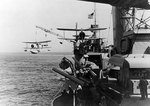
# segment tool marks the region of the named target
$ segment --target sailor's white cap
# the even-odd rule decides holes
[[[84,55],[85,59],[86,58],[90,57],[88,55]]]
[[[78,85],[77,90],[82,90],[82,89],[81,85]]]

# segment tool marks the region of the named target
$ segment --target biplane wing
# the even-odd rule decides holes
[[[80,35],[71,35],[74,37],[78,37]],[[90,35],[85,35],[85,37],[88,37],[92,35]]]
[[[24,47],[24,49],[45,49],[50,48],[52,47],[44,46],[43,47],[35,48],[28,47]]]
[[[57,39],[68,40],[77,40],[74,38],[59,38]]]
[[[62,30],[66,31],[64,30],[69,31],[91,31],[100,30],[104,30],[108,28],[93,28],[81,29],[83,28],[79,29],[75,29],[63,28],[57,28],[58,30]]]
[[[22,43],[33,44],[37,44],[39,42],[32,41],[34,42],[30,41],[32,42],[24,42]]]
[[[85,31],[91,31],[102,30],[106,30],[108,28],[89,28],[87,29],[82,30]]]
[[[103,39],[107,39],[105,38],[86,38],[83,40],[92,40]],[[57,39],[68,40],[77,40],[74,38],[59,38]]]
[[[51,42],[51,40],[48,40],[44,41],[40,41],[37,43],[46,43]]]
[[[85,38],[85,40],[94,40],[101,39],[99,40],[105,39],[107,38]]]
[[[71,31],[84,31],[81,29],[76,29],[64,28],[57,28],[58,30]]]
[[[51,42],[51,40],[45,40],[47,41],[42,41],[34,42],[36,41],[31,42],[33,41],[29,42],[22,42],[24,43],[33,44],[42,43],[46,43]]]

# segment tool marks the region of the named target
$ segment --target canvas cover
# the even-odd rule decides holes
[[[150,9],[150,4],[149,6],[148,0],[81,0],[84,1],[95,2],[100,3],[111,4],[109,5],[120,7],[125,7],[125,8],[129,7],[133,7],[146,9]]]
[[[137,41],[139,42],[135,42],[132,49],[132,54],[144,54],[147,49],[150,45],[150,42],[148,41]]]

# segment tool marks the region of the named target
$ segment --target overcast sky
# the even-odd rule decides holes
[[[93,23],[93,20],[89,19],[88,20],[88,15],[93,12],[94,7],[94,3],[75,0],[0,0],[0,52],[22,52],[24,51],[23,47],[26,45],[21,42],[28,41],[32,41],[49,40],[49,39],[53,41],[50,43],[51,49],[51,51],[72,51],[72,43],[67,42],[63,40],[63,45],[59,44],[59,41],[56,36],[48,34],[47,39],[45,36],[46,33],[34,27],[37,25],[48,29],[53,29],[54,32],[58,33],[63,35],[63,32],[61,31],[56,30],[57,27],[74,28],[75,28],[75,24],[77,21],[78,25],[78,28],[88,28],[91,26],[89,25]],[[111,26],[111,7],[110,5],[100,4],[96,4],[97,16],[97,22],[99,25],[99,27],[104,27],[108,28],[106,31],[102,31],[99,35],[108,38],[109,42],[112,43],[111,38],[112,38],[112,34],[109,28]],[[75,32],[65,32],[65,37],[71,37],[71,34],[75,34]]]

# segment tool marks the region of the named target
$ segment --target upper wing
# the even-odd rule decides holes
[[[58,28],[56,29],[60,30],[73,31],[84,31],[81,29],[76,29],[64,28]]]
[[[92,40],[103,39],[107,39],[105,38],[85,38],[85,40]]]
[[[46,43],[51,42],[51,40],[47,40],[45,41],[40,41],[36,43]]]
[[[82,30],[85,31],[89,31],[102,30],[106,30],[108,28],[89,28],[87,29]]]
[[[56,29],[60,30],[73,31],[89,31],[100,30],[104,30],[108,28],[93,28],[81,29],[75,29],[63,28],[58,28]]]
[[[68,40],[77,40],[74,38],[59,38],[57,39]]]
[[[39,43],[38,42],[34,42],[30,41],[32,42],[22,42],[24,43],[35,44]]]
[[[25,43],[33,44],[42,43],[47,43],[52,41],[50,40],[45,40],[47,41],[42,41],[36,42],[32,41],[34,42],[30,41],[32,42],[22,42]]]

